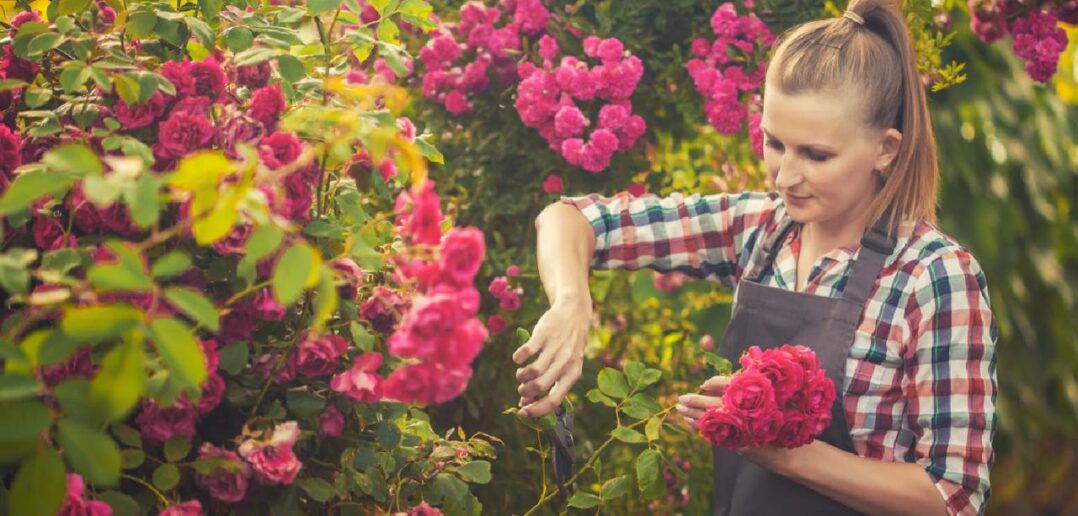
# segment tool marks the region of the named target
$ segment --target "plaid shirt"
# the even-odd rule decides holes
[[[952,514],[981,514],[990,492],[989,469],[993,459],[992,439],[996,426],[996,330],[985,278],[972,254],[930,224],[921,221],[900,225],[897,244],[867,302],[847,358],[844,403],[854,447],[860,456],[887,461],[915,462],[926,469]],[[638,269],[646,267],[665,272],[674,270],[735,287],[744,271],[754,270],[753,250],[788,216],[779,195],[755,193],[632,198],[623,193],[615,197],[562,197],[562,201],[578,207],[595,229],[597,240],[591,266],[601,269]],[[860,245],[836,249],[820,258],[812,269],[803,292],[832,298],[841,295]],[[793,229],[779,250],[772,271],[761,278],[762,285],[794,290],[799,247],[799,228]]]

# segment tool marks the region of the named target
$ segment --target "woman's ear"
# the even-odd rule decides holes
[[[897,129],[889,128],[882,133],[879,151],[875,163],[875,170],[884,171],[895,161],[902,139],[902,134]]]

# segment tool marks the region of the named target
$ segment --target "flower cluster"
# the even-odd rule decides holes
[[[824,431],[830,423],[832,406],[836,398],[835,384],[822,369],[813,351],[803,346],[785,345],[779,348],[763,350],[756,346],[751,347],[741,358],[742,371],[732,377],[723,395],[721,405],[710,407],[697,424],[701,434],[716,446],[732,449],[747,447],[777,446],[785,448],[793,448],[807,444]]]
[[[705,112],[711,125],[721,134],[733,134],[739,132],[750,114],[744,97],[752,98],[752,93],[761,87],[766,73],[763,63],[750,70],[744,69],[742,56],[753,57],[769,48],[775,42],[775,37],[764,22],[751,13],[738,16],[733,3],[725,3],[715,11],[710,21],[716,39],[712,42],[702,37],[692,41],[691,48],[695,58],[689,60],[686,66],[697,90],[706,100]]]
[[[507,270],[505,276],[500,276],[493,278],[488,287],[488,292],[499,301],[499,307],[503,310],[511,312],[518,310],[521,304],[521,297],[523,293],[523,287],[512,288],[507,277],[518,277],[520,272],[518,266],[512,265]],[[503,331],[507,328],[507,324],[503,316],[496,314],[490,317],[487,323],[491,333],[497,334]]]
[[[473,108],[470,98],[489,89],[492,73],[497,87],[507,87],[518,82],[514,53],[520,52],[522,35],[535,35],[545,30],[550,14],[539,0],[503,0],[502,7],[487,7],[476,1],[467,2],[460,9],[460,22],[444,24],[435,31],[418,55],[426,70],[423,80],[423,97],[441,103],[450,114],[458,115],[470,112]],[[503,21],[503,8],[512,14],[512,19]]]
[[[1066,31],[1059,27],[1056,13],[1049,11],[1033,10],[1025,17],[1015,20],[1011,27],[1013,39],[1013,50],[1017,56],[1025,60],[1027,73],[1035,80],[1041,82],[1047,82],[1055,75],[1060,54],[1067,48],[1068,42]]]
[[[70,473],[66,475],[67,483],[67,489],[65,499],[58,513],[59,516],[111,516],[113,508],[103,501],[84,499],[85,485],[83,478],[78,474]]]
[[[583,40],[584,55],[600,62],[592,66],[574,56],[563,56],[557,66],[552,65],[559,52],[557,42],[548,35],[540,39],[539,45],[543,63],[542,68],[526,62],[517,69],[522,79],[515,105],[522,121],[527,126],[537,129],[552,150],[559,153],[570,163],[593,173],[606,169],[613,154],[629,150],[646,131],[644,118],[633,114],[630,100],[643,74],[642,60],[626,52],[621,41],[615,38],[601,39],[592,35]],[[587,102],[600,104],[595,125],[577,103]]]

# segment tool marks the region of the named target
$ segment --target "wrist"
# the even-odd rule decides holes
[[[590,310],[592,306],[592,300],[590,294],[587,289],[572,289],[570,290],[558,291],[551,305],[560,305],[586,308]]]
[[[782,458],[776,466],[776,472],[793,480],[797,480],[805,475],[805,466],[819,461],[812,457],[819,451],[821,446],[827,446],[827,444],[817,440],[815,440],[808,444],[797,448],[786,450]]]

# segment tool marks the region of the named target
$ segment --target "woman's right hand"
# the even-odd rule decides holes
[[[539,418],[555,410],[581,375],[585,348],[592,319],[592,302],[589,295],[576,297],[572,296],[559,297],[537,323],[528,342],[521,346],[512,357],[516,364],[521,365],[531,357],[539,355],[532,363],[517,369],[516,377],[520,384],[518,388],[521,408],[520,414],[528,417]],[[545,397],[535,399],[545,393]]]
[[[731,375],[716,375],[704,382],[697,393],[690,393],[679,396],[679,402],[675,408],[693,430],[697,430],[696,424],[710,406],[722,405],[722,397],[731,379]]]

